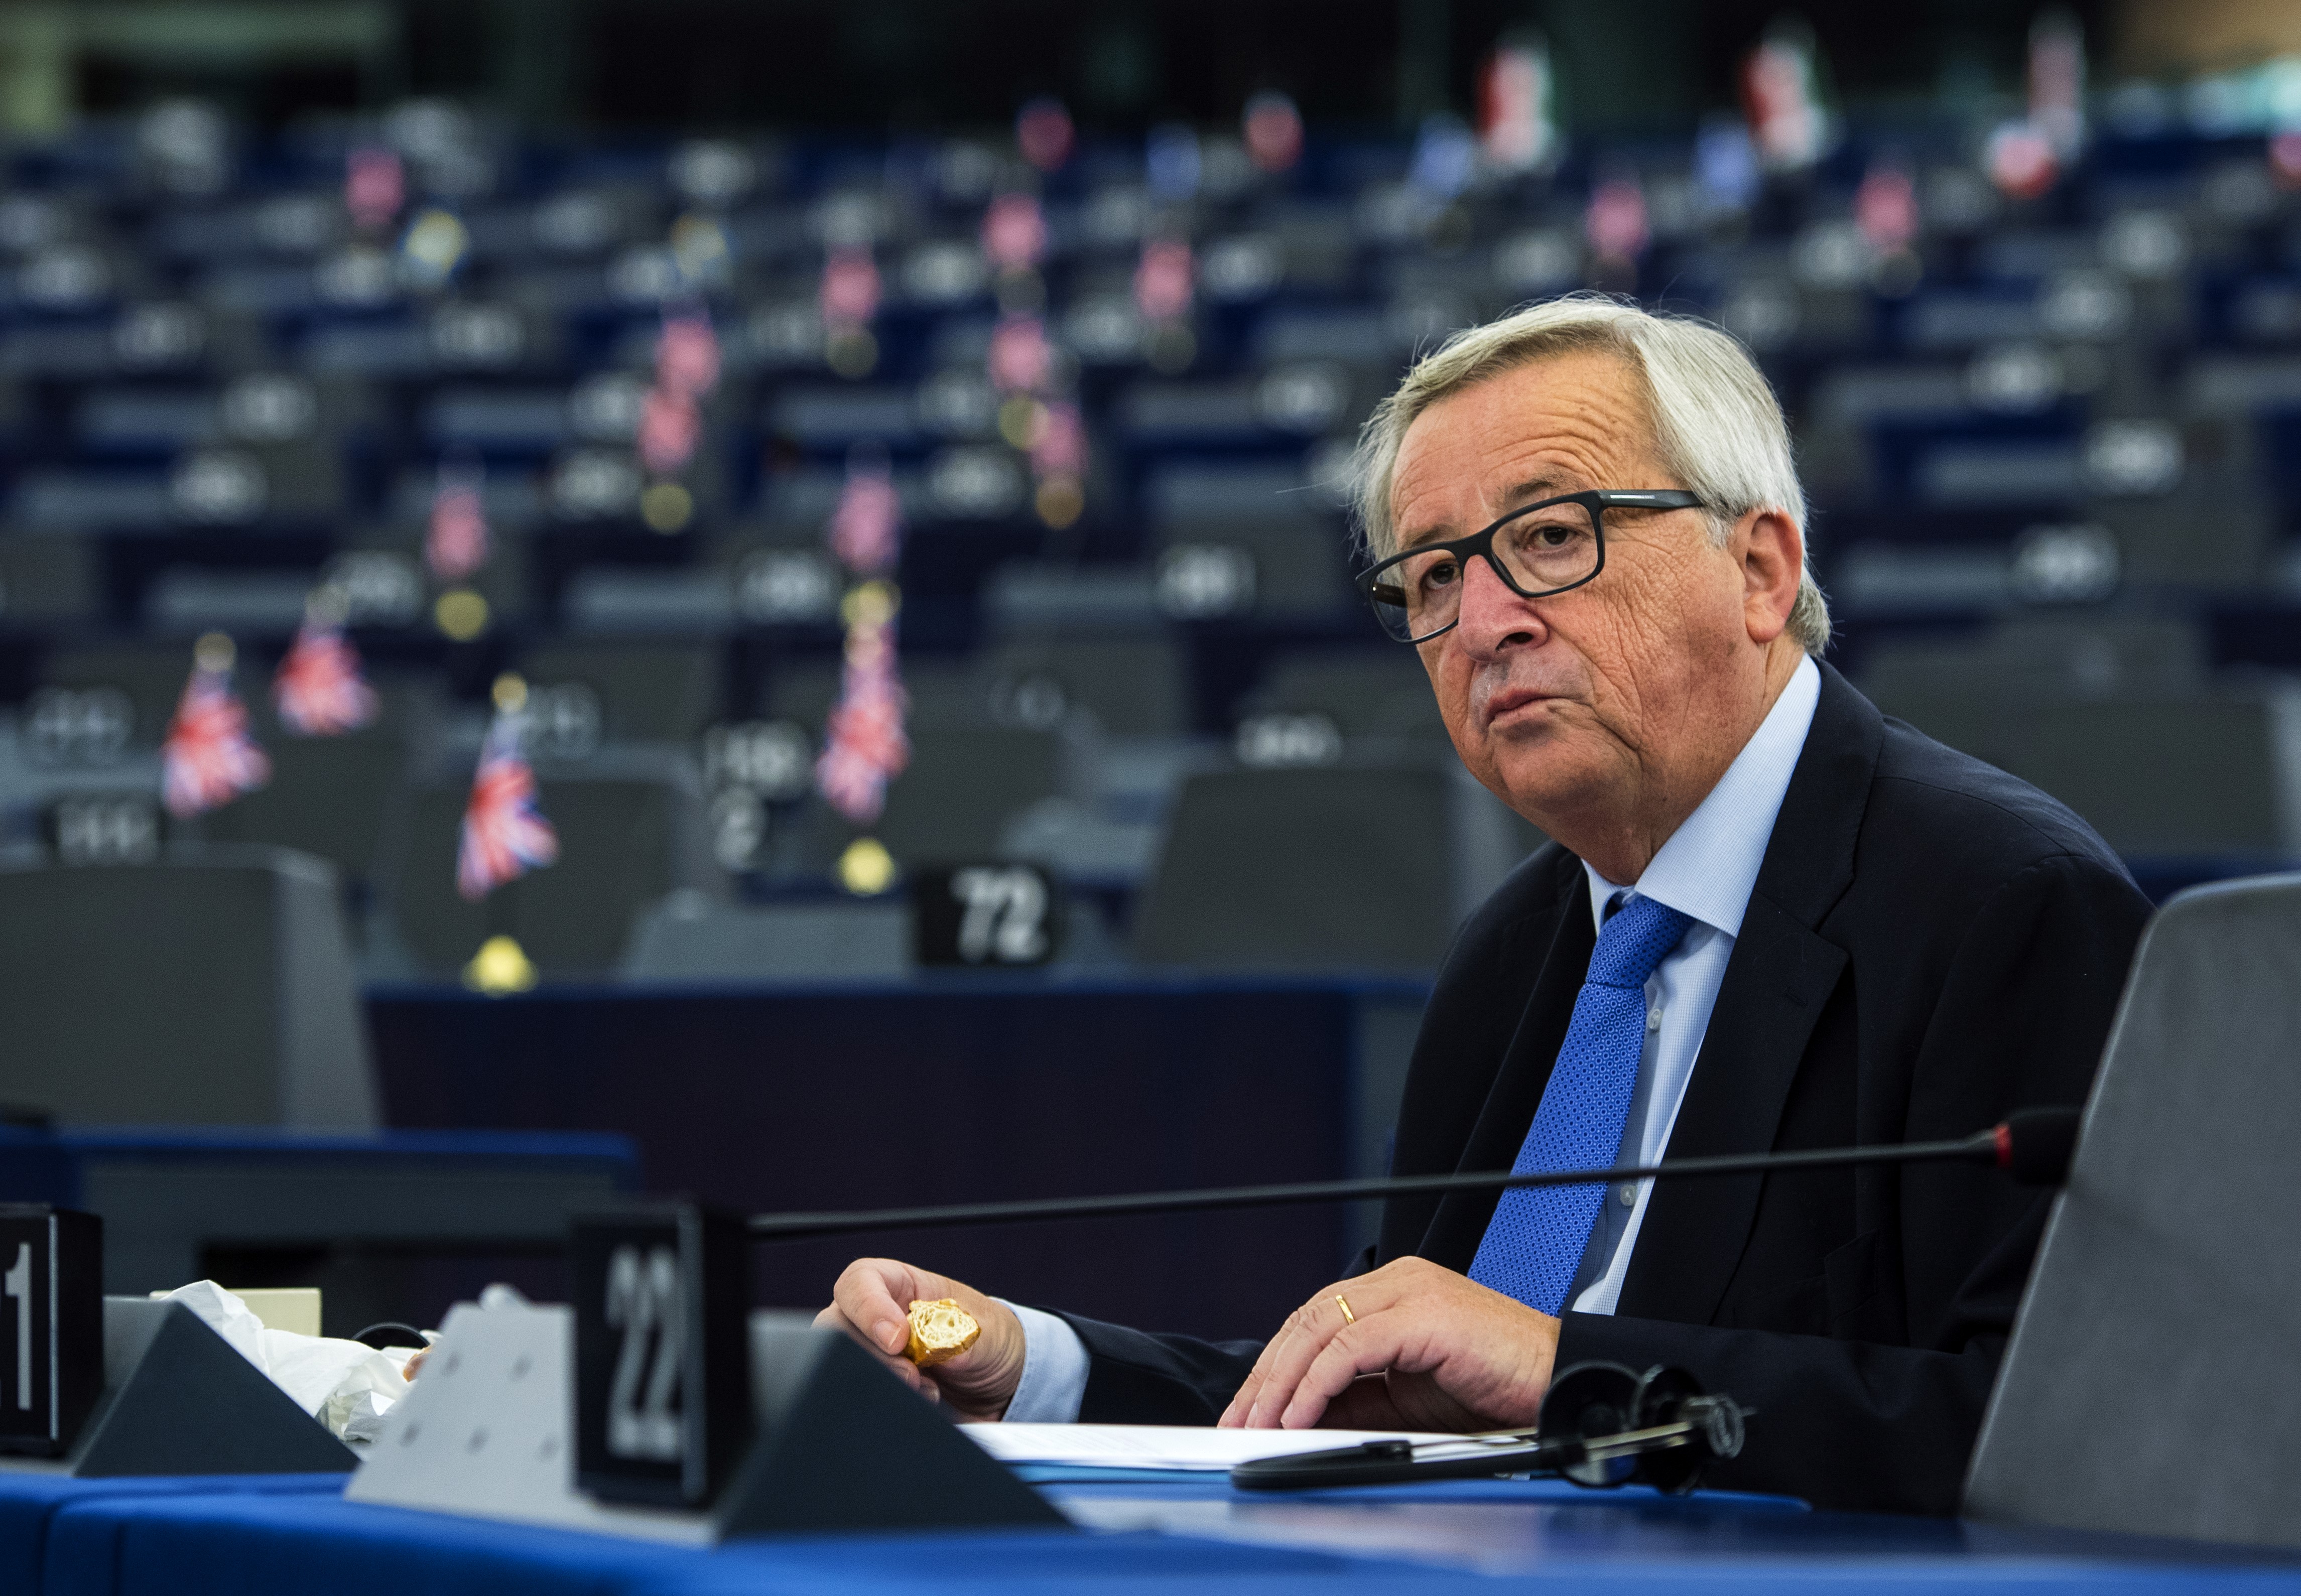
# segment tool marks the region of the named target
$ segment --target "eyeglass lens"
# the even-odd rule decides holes
[[[1599,536],[1592,509],[1577,502],[1546,506],[1497,528],[1490,547],[1512,586],[1528,597],[1575,586],[1593,575],[1599,564]],[[1467,574],[1461,552],[1435,548],[1412,553],[1377,572],[1372,596],[1375,611],[1390,634],[1403,640],[1419,640],[1456,623]]]

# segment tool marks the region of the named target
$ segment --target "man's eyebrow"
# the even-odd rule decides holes
[[[1556,497],[1569,490],[1556,477],[1538,476],[1520,482],[1510,489],[1504,497],[1504,502],[1511,508],[1519,508],[1545,497]]]
[[[1552,497],[1574,490],[1559,479],[1545,475],[1527,479],[1509,489],[1502,497],[1505,514],[1546,497]],[[1396,547],[1401,553],[1427,542],[1448,540],[1452,534],[1444,526],[1430,526],[1399,537]]]

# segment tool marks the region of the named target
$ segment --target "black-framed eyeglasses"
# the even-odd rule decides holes
[[[1604,512],[1611,508],[1668,511],[1701,507],[1700,497],[1686,490],[1591,490],[1544,499],[1513,511],[1477,533],[1459,539],[1419,545],[1359,572],[1356,581],[1390,637],[1413,645],[1427,641],[1457,625],[1468,562],[1482,556],[1509,589],[1524,598],[1545,597],[1584,585],[1600,574],[1604,564]]]

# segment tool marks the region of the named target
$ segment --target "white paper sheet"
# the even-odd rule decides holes
[[[1240,1462],[1354,1446],[1369,1440],[1395,1439],[1426,1441],[1452,1438],[1417,1433],[1337,1430],[1220,1429],[1212,1427],[1067,1424],[982,1424],[961,1426],[966,1433],[993,1456],[1009,1463],[1041,1463],[1123,1468],[1226,1471]]]

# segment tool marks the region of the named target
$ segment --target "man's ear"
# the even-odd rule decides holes
[[[1749,512],[1734,542],[1738,548],[1745,587],[1745,615],[1749,635],[1759,645],[1770,644],[1786,629],[1803,578],[1804,553],[1802,531],[1788,517],[1773,509]]]

